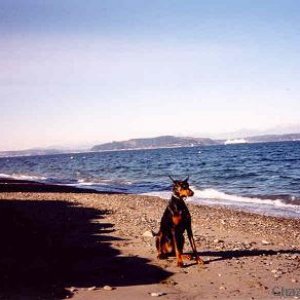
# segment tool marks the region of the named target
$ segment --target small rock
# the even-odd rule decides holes
[[[277,269],[275,269],[271,270],[272,273],[276,273],[277,271]]]
[[[265,240],[263,240],[261,241],[262,245],[270,245],[270,242]]]
[[[219,239],[215,239],[213,242],[216,244],[219,243],[223,243],[224,241]]]
[[[296,283],[298,282],[298,280],[294,278],[293,279],[292,277],[291,282]]]
[[[91,286],[93,287],[90,287],[86,290],[91,291],[96,290],[96,286]]]
[[[143,237],[151,237],[152,238],[153,237],[153,233],[150,231],[146,231],[143,233]]]
[[[106,285],[102,288],[107,291],[112,291],[114,288],[108,285]]]
[[[69,290],[69,291],[73,293],[77,291],[78,291],[78,289],[74,287],[70,287]]]
[[[258,288],[264,287],[263,286],[261,282],[257,282],[256,284],[255,282],[255,287]]]
[[[154,297],[158,297],[166,295],[166,293],[162,292],[153,292],[149,294],[151,295],[150,296]]]

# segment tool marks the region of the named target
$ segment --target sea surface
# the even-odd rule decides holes
[[[236,209],[270,215],[290,217],[300,217],[300,142],[282,142],[278,143],[245,144],[159,149],[101,152],[92,152],[38,156],[10,157],[0,158],[0,177],[9,177],[20,179],[32,180],[46,183],[67,185],[95,189],[101,191],[111,191],[125,193],[156,195],[166,199],[170,198],[171,181],[167,175],[170,175],[177,179],[183,179],[190,175],[190,183],[196,195],[188,200],[200,204],[229,206]]]

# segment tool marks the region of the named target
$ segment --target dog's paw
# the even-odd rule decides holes
[[[202,265],[206,264],[205,263],[204,260],[200,259],[202,258],[197,257],[196,260],[197,264]]]
[[[183,254],[182,257],[183,259],[188,260],[192,260],[193,256],[190,254]]]
[[[162,253],[159,253],[157,256],[157,258],[163,260],[161,259],[166,259],[166,255]]]
[[[177,261],[177,266],[181,268],[185,267],[184,266],[184,265],[183,261]]]

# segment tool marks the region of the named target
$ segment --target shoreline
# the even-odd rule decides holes
[[[9,178],[0,178],[0,192],[20,192],[43,193],[78,193],[107,194],[117,194],[113,192],[103,192],[95,190],[96,189],[80,188],[66,185],[52,184],[45,183],[34,181]]]
[[[109,190],[102,191],[92,188],[62,184],[54,184],[41,182],[33,180],[21,179],[17,179],[10,177],[0,177],[0,192],[20,192],[43,193],[72,193],[109,194],[120,194],[158,197],[167,201],[165,197],[160,195],[156,195],[157,192],[153,192],[137,194],[128,192],[109,191]],[[255,209],[255,203],[248,202],[250,205],[246,206],[241,203],[229,201],[227,204],[226,200],[222,200],[206,199],[204,195],[203,198],[196,200],[192,198],[187,201],[197,206],[205,206],[215,208],[221,207],[225,209],[254,214],[263,216],[292,219],[297,219],[300,217],[298,210],[295,211],[287,210],[287,208],[295,206],[298,209],[299,205],[289,204],[284,204],[288,207],[280,212],[280,208],[275,209],[270,206],[269,210],[261,210],[258,203]],[[230,197],[241,197],[243,196],[228,195]],[[263,203],[263,199],[261,205],[269,205],[267,202]]]
[[[295,289],[300,288],[300,220],[265,216],[232,210],[222,207],[210,207],[187,203],[192,216],[192,225],[198,253],[206,263],[203,268],[187,261],[184,269],[176,267],[176,259],[157,260],[154,239],[151,235],[151,230],[157,232],[162,214],[166,206],[166,201],[157,197],[119,194],[89,193],[74,193],[66,192],[52,193],[36,192],[0,192],[1,233],[5,241],[0,251],[1,279],[6,280],[13,289],[0,290],[0,294],[16,299],[31,299],[37,296],[47,299],[66,299],[71,296],[75,299],[149,299],[149,293],[165,293],[161,297],[165,299],[279,299],[273,292],[278,288]],[[191,249],[186,239],[184,250],[189,253]],[[113,290],[104,289],[107,284]]]

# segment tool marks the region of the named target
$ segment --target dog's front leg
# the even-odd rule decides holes
[[[191,245],[192,250],[194,254],[195,259],[198,264],[204,264],[204,262],[198,255],[194,239],[191,227],[190,226],[187,230],[188,237]]]
[[[182,267],[183,267],[183,263],[182,254],[180,250],[178,248],[178,244],[177,242],[175,229],[172,229],[173,245],[174,243],[175,252],[177,260],[177,266]]]

